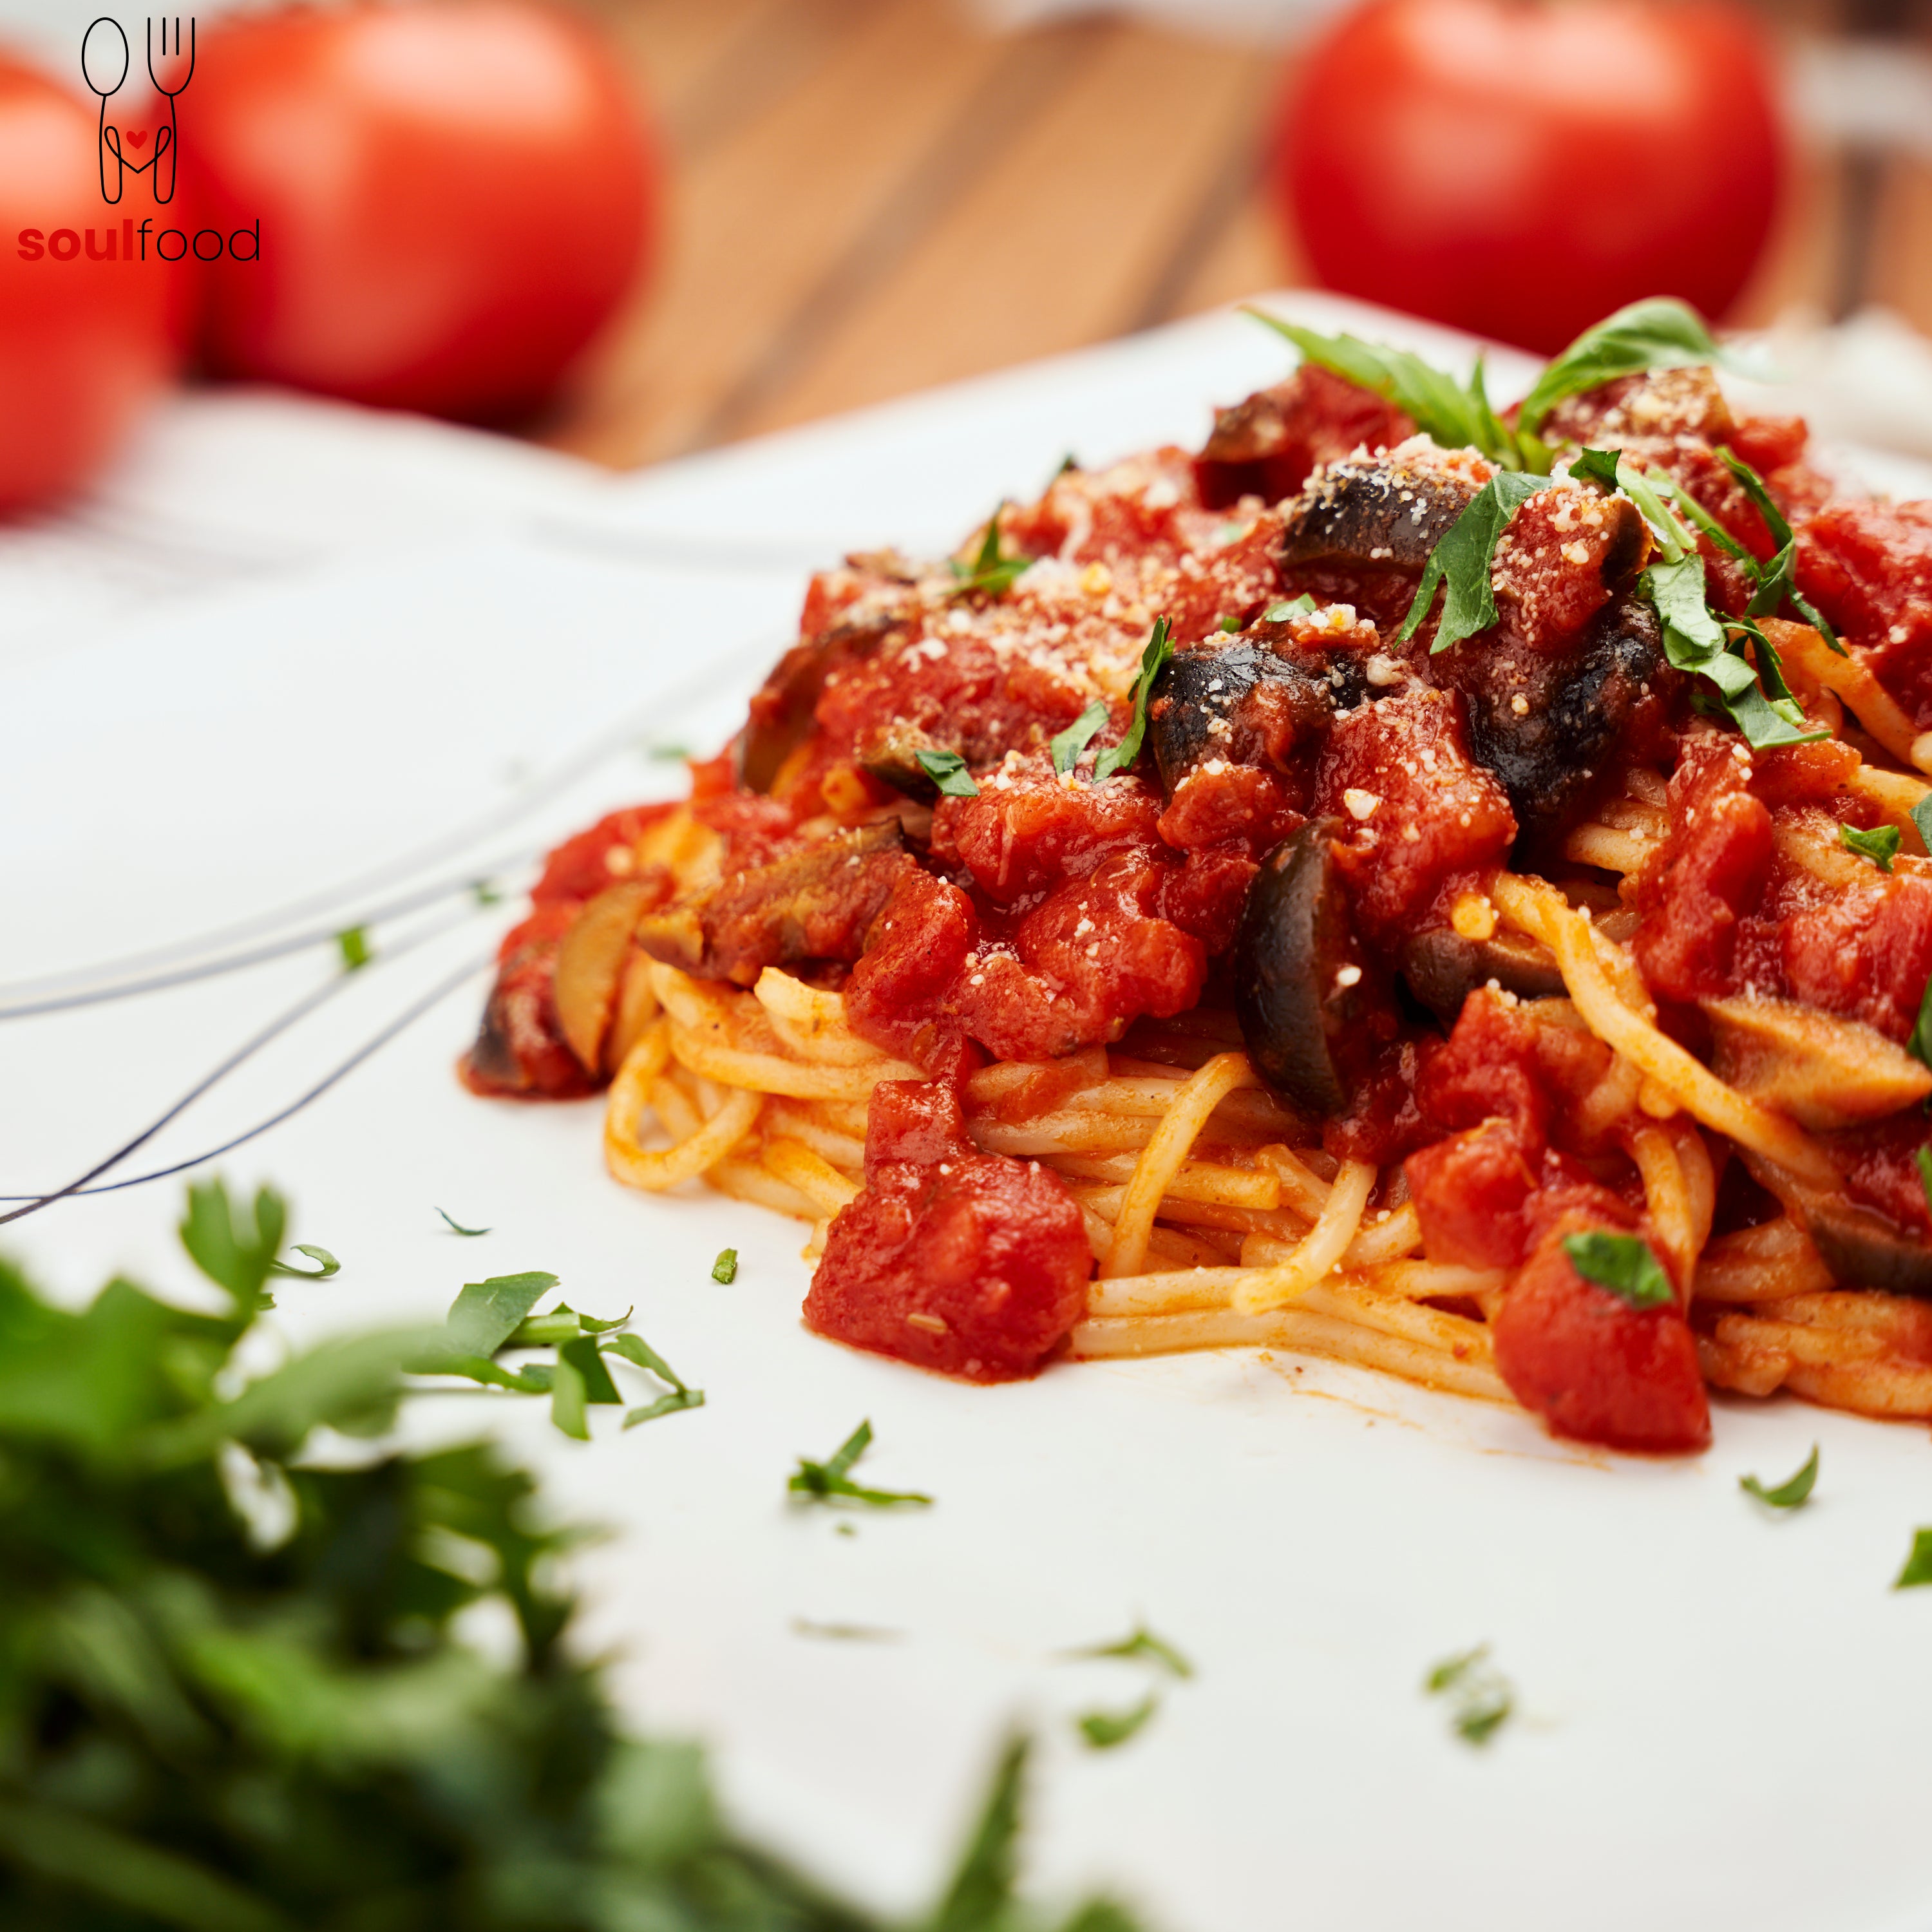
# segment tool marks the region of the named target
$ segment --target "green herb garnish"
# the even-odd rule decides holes
[[[340,1262],[327,1250],[310,1244],[294,1244],[292,1251],[306,1256],[318,1264],[313,1269],[292,1265],[278,1259],[271,1264],[271,1274],[299,1279],[316,1280],[328,1279],[340,1271]]]
[[[1676,669],[1702,676],[1715,686],[1724,712],[1755,748],[1807,742],[1828,734],[1803,732],[1804,715],[1790,694],[1775,650],[1754,621],[1720,620],[1709,608],[1704,557],[1696,550],[1694,534],[1670,506],[1690,500],[1665,477],[1640,471],[1616,451],[1584,449],[1572,460],[1569,472],[1622,490],[1635,502],[1658,541],[1662,560],[1649,565],[1640,578],[1640,589],[1655,610],[1663,628],[1666,658]],[[1747,638],[1756,655],[1756,670],[1742,652]],[[1729,633],[1732,628],[1740,634],[1735,644]]]
[[[1720,447],[1717,452],[1760,512],[1775,547],[1774,556],[1766,563],[1749,562],[1759,586],[1748,607],[1750,615],[1774,614],[1782,603],[1788,602],[1804,621],[1818,631],[1832,650],[1843,656],[1847,652],[1828,621],[1796,588],[1796,545],[1795,536],[1758,473],[1726,447]]]
[[[474,1238],[487,1234],[492,1231],[488,1228],[473,1228],[465,1226],[457,1222],[438,1207],[435,1210],[453,1232],[460,1236]]]
[[[1932,1584],[1932,1528],[1916,1530],[1912,1550],[1892,1586],[1895,1590]]]
[[[689,748],[683,745],[674,744],[651,745],[647,749],[646,756],[653,762],[687,762],[692,755]]]
[[[601,1664],[583,1660],[559,1565],[582,1534],[544,1511],[532,1480],[483,1444],[421,1451],[402,1442],[350,1458],[310,1453],[321,1429],[373,1437],[394,1424],[418,1331],[350,1336],[314,1347],[250,1383],[262,1288],[286,1208],[266,1190],[248,1209],[209,1183],[188,1216],[225,1298],[218,1312],[192,1312],[117,1280],[83,1310],[58,1306],[0,1263],[0,1918],[26,1932],[296,1932],[296,1928],[664,1928],[664,1932],[881,1932],[881,1922],[739,1836],[723,1816],[695,1745],[622,1731]],[[1050,1922],[1024,1907],[1014,1888],[1028,1746],[1016,1737],[1004,1750],[952,1876],[934,1906],[907,1919],[932,1932],[1006,1932],[1049,1923],[1069,1932],[1132,1932],[1128,1916],[1100,1901]],[[476,1606],[497,1612],[512,1654],[470,1646],[463,1633]]]
[[[914,753],[915,761],[943,796],[964,798],[977,796],[979,790],[960,754],[946,750],[920,749]]]
[[[1570,396],[1592,390],[1624,376],[1652,370],[1700,365],[1720,360],[1723,352],[1700,316],[1684,303],[1671,298],[1653,298],[1631,303],[1586,331],[1546,367],[1523,401],[1520,413],[1520,433],[1534,434],[1553,406]]]
[[[1148,1660],[1180,1679],[1190,1678],[1195,1673],[1190,1661],[1172,1644],[1153,1633],[1144,1624],[1138,1624],[1128,1637],[1108,1643],[1076,1649],[1065,1654],[1070,1660],[1124,1659]]]
[[[589,1440],[588,1408],[622,1404],[623,1399],[605,1359],[612,1354],[646,1371],[665,1385],[667,1393],[625,1416],[625,1429],[666,1414],[704,1406],[704,1391],[690,1388],[640,1336],[624,1331],[630,1314],[605,1321],[560,1305],[540,1315],[532,1312],[536,1302],[559,1283],[554,1274],[531,1272],[466,1285],[451,1307],[443,1330],[413,1353],[406,1366],[414,1374],[454,1376],[516,1394],[550,1396],[552,1420],[560,1432],[578,1440]],[[496,1358],[510,1352],[555,1349],[555,1360],[508,1368]]]
[[[888,1642],[899,1641],[904,1633],[890,1628],[851,1623],[823,1623],[794,1616],[790,1626],[794,1634],[828,1641]]]
[[[1165,616],[1156,620],[1142,657],[1141,670],[1133,688],[1133,707],[1130,728],[1120,743],[1100,752],[1095,762],[1095,781],[1105,781],[1118,772],[1131,766],[1139,754],[1146,728],[1148,706],[1160,673],[1173,655],[1171,622]]]
[[[366,928],[360,925],[342,929],[334,937],[344,972],[352,972],[366,966],[374,956]]]
[[[711,1278],[716,1282],[728,1286],[735,1282],[738,1266],[738,1250],[728,1247],[719,1252],[710,1270]]]
[[[481,879],[473,882],[470,889],[472,898],[478,906],[486,908],[494,906],[502,902],[504,894],[492,880]]]
[[[1886,824],[1866,831],[1841,824],[1840,836],[1844,848],[1870,860],[1882,872],[1889,873],[1903,836],[1898,828]]]
[[[1410,639],[1429,614],[1438,586],[1447,584],[1442,613],[1431,649],[1432,655],[1447,650],[1464,638],[1493,626],[1498,619],[1491,582],[1492,564],[1498,541],[1523,501],[1550,485],[1546,478],[1504,470],[1491,476],[1432,550],[1406,618],[1396,634],[1401,642]]]
[[[1425,1678],[1424,1688],[1428,1694],[1447,1696],[1451,1700],[1451,1726],[1456,1735],[1472,1745],[1485,1745],[1514,1711],[1514,1692],[1508,1681],[1488,1662],[1489,1646],[1485,1643],[1436,1664]]]
[[[1922,1146],[1916,1151],[1915,1161],[1922,1180],[1922,1190],[1924,1196],[1929,1213],[1932,1213],[1932,1147]]]
[[[1111,710],[1104,700],[1096,699],[1065,729],[1049,740],[1049,749],[1054,770],[1062,776],[1072,771],[1090,740],[1108,721]]]
[[[851,1502],[872,1507],[930,1506],[933,1498],[921,1492],[888,1491],[862,1487],[852,1482],[848,1472],[866,1451],[873,1438],[870,1420],[864,1420],[824,1464],[801,1457],[788,1484],[788,1492],[811,1502]]]
[[[1094,1750],[1111,1749],[1132,1738],[1154,1716],[1159,1707],[1159,1699],[1151,1694],[1138,1705],[1121,1712],[1093,1711],[1082,1715],[1076,1720],[1076,1728],[1088,1746]]]
[[[1312,595],[1303,593],[1292,599],[1279,602],[1270,605],[1263,613],[1263,621],[1271,622],[1291,622],[1295,617],[1314,614],[1318,607]]]
[[[1573,1268],[1581,1277],[1608,1290],[1634,1308],[1640,1310],[1665,1305],[1676,1299],[1670,1280],[1648,1244],[1637,1236],[1592,1230],[1565,1238],[1562,1245]]]
[[[1775,1487],[1766,1488],[1754,1474],[1740,1478],[1740,1487],[1772,1508],[1790,1510],[1803,1505],[1811,1495],[1819,1471],[1820,1448],[1815,1444],[1806,1462],[1792,1477]]]
[[[1445,448],[1474,448],[1492,460],[1513,469],[1548,468],[1546,457],[1540,464],[1528,460],[1537,454],[1502,426],[1486,402],[1480,362],[1469,384],[1463,385],[1408,351],[1369,343],[1349,334],[1326,336],[1250,307],[1245,311],[1296,345],[1305,358],[1391,402],[1416,422],[1418,428]]]
[[[1018,578],[1029,568],[1034,560],[1021,554],[1007,554],[1003,550],[998,516],[1006,506],[1004,499],[986,524],[980,550],[970,567],[952,560],[950,566],[958,581],[949,595],[956,598],[977,593],[1000,598],[1009,593]]]

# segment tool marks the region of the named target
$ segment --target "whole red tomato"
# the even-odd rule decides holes
[[[202,219],[226,235],[259,230],[259,260],[225,254],[208,268],[204,351],[214,373],[290,383],[362,401],[474,420],[508,417],[540,403],[622,297],[645,260],[654,230],[656,170],[650,140],[602,43],[565,16],[514,0],[299,10],[232,21],[206,34],[182,116],[183,165]]]
[[[98,112],[31,70],[0,59],[0,514],[38,504],[83,484],[118,444],[137,415],[166,380],[178,358],[171,310],[172,278],[160,263],[121,260],[124,215],[149,212],[134,203],[112,207],[103,201]]]
[[[1548,353],[1623,303],[1649,295],[1676,294],[1714,316],[1734,301],[1759,256],[1775,207],[1781,172],[1781,141],[1765,46],[1749,17],[1719,0],[1372,0],[1332,27],[1292,72],[1280,118],[1276,180],[1285,208],[1319,278],[1333,288]]]

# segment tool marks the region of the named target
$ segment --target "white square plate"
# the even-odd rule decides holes
[[[1000,496],[1029,494],[1070,446],[1095,460],[1159,439],[1198,440],[1210,407],[1277,376],[1286,358],[1264,331],[1225,315],[674,467],[610,492],[610,507],[532,540],[327,574],[38,661],[0,679],[0,1007],[100,983],[96,962],[160,952],[121,976],[165,974],[217,927],[240,952],[308,929],[326,942],[217,980],[0,1024],[0,1188],[60,1184],[130,1135],[288,1004],[337,983],[328,933],[419,888],[457,887],[374,927],[377,957],[116,1172],[188,1159],[286,1106],[440,984],[461,983],[310,1106],[222,1162],[235,1181],[272,1177],[344,1272],[282,1298],[288,1333],[439,1316],[464,1279],[543,1267],[593,1312],[622,1311],[709,1397],[706,1408],[578,1446],[551,1433],[538,1406],[479,1396],[418,1405],[417,1428],[500,1427],[563,1509],[621,1532],[584,1560],[586,1642],[620,1649],[620,1682],[641,1721],[705,1735],[739,1816],[835,1881],[902,1909],[926,1895],[1004,1728],[1030,1723],[1044,1741],[1034,1866],[1046,1892],[1106,1882],[1173,1932],[1297,1925],[1382,1932],[1605,1932],[1932,1927],[1922,1783],[1932,1682],[1932,1593],[1888,1588],[1932,1497],[1926,1434],[1778,1402],[1718,1402],[1714,1448],[1696,1461],[1648,1462],[1552,1444],[1530,1420],[1323,1363],[1237,1354],[1054,1369],[1031,1384],[968,1388],[814,1340],[796,1319],[807,1275],[796,1226],[708,1195],[642,1198],[604,1178],[596,1103],[542,1108],[476,1102],[451,1076],[487,980],[477,962],[516,911],[462,893],[605,808],[674,787],[650,746],[718,742],[794,620],[806,562],[885,542],[947,546]],[[87,1292],[114,1267],[186,1292],[173,1181],[66,1202],[0,1235],[65,1294]],[[1142,1672],[1063,1658],[1144,1617],[1197,1665],[1131,1743],[1101,1754],[1078,1744],[1072,1716],[1137,1700]],[[827,1454],[862,1416],[878,1434],[866,1474],[936,1496],[934,1508],[835,1522],[784,1505],[794,1458]],[[1432,1663],[1482,1641],[1517,1688],[1520,1714],[1483,1752],[1458,1743],[1420,1682]],[[1742,1472],[1781,1479],[1819,1442],[1823,1470],[1811,1505],[1777,1520],[1738,1491]],[[1462,356],[1454,338],[1312,297],[1296,311]],[[795,1621],[880,1628],[890,1640],[841,1642],[798,1632]],[[467,1242],[445,1230],[436,1208],[491,1233]],[[742,1257],[733,1286],[709,1275],[725,1245]],[[1492,362],[1504,394],[1524,364]]]

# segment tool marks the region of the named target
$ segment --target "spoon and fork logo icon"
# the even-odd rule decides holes
[[[127,129],[110,118],[109,103],[126,82],[131,58],[127,37],[116,20],[102,16],[92,22],[83,38],[81,64],[86,85],[100,100],[99,163],[103,201],[117,205],[122,199],[126,176],[151,171],[153,199],[158,206],[170,203],[175,192],[179,145],[176,100],[193,77],[195,20],[188,19],[184,42],[180,16],[147,21],[146,50],[148,77],[157,98],[157,126]],[[152,134],[152,153],[142,154]]]

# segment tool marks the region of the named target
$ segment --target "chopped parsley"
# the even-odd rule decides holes
[[[964,798],[977,796],[979,790],[961,755],[955,752],[920,748],[914,754],[916,763],[943,796]]]
[[[1892,1587],[1896,1589],[1917,1587],[1932,1583],[1932,1528],[1920,1528],[1915,1533],[1913,1545]]]
[[[1550,486],[1548,478],[1514,470],[1498,470],[1480,490],[1431,552],[1410,609],[1396,636],[1404,643],[1412,638],[1430,611],[1438,586],[1446,586],[1442,613],[1431,649],[1432,655],[1446,650],[1462,639],[1493,626],[1498,620],[1491,583],[1492,564],[1498,539],[1523,501]]]
[[[589,1440],[588,1408],[596,1406],[622,1406],[623,1399],[605,1360],[611,1354],[644,1370],[664,1384],[666,1393],[625,1416],[625,1429],[664,1414],[704,1406],[704,1391],[689,1388],[640,1336],[623,1331],[631,1316],[599,1320],[562,1304],[542,1314],[532,1314],[536,1303],[559,1283],[557,1276],[535,1270],[466,1285],[448,1311],[442,1332],[426,1337],[404,1365],[413,1374],[453,1376],[516,1394],[550,1396],[552,1420],[560,1432],[578,1440]],[[556,1359],[510,1369],[496,1359],[502,1353],[554,1348]]]
[[[735,1282],[738,1268],[738,1251],[734,1248],[728,1247],[719,1252],[712,1265],[710,1274],[712,1281],[729,1286]]]
[[[415,1330],[334,1337],[262,1373],[258,1316],[286,1206],[266,1190],[251,1203],[208,1183],[189,1202],[193,1257],[214,1262],[218,1305],[188,1310],[117,1279],[84,1309],[62,1306],[0,1262],[1,1576],[0,1761],[5,1767],[0,1918],[20,1927],[287,1932],[296,1928],[654,1927],[687,1932],[862,1932],[882,1922],[739,1834],[715,1796],[696,1745],[620,1729],[606,1669],[577,1642],[560,1562],[583,1538],[490,1444],[422,1448],[414,1430],[352,1456],[309,1453],[327,1428],[372,1439],[391,1428],[409,1389],[400,1363],[424,1338]],[[1034,1913],[1015,1890],[1029,1745],[1009,1740],[936,1901],[902,1922],[941,1932],[1045,1927],[1134,1932],[1134,1920],[1102,1900],[1052,1917]],[[501,1624],[504,1646],[466,1640],[472,1608]]]
[[[320,1280],[329,1278],[340,1272],[341,1264],[328,1250],[312,1244],[296,1244],[292,1251],[307,1256],[318,1264],[313,1269],[296,1266],[278,1259],[271,1264],[270,1272],[273,1274],[306,1280]]]
[[[454,1233],[460,1236],[472,1238],[483,1236],[491,1232],[490,1228],[481,1227],[467,1227],[457,1222],[444,1210],[438,1208],[435,1210]]]
[[[930,1506],[934,1498],[922,1492],[890,1491],[862,1487],[850,1480],[850,1471],[863,1455],[874,1438],[869,1420],[862,1421],[828,1460],[822,1464],[801,1457],[788,1484],[788,1492],[809,1503],[850,1502],[870,1507]]]
[[[970,567],[953,560],[950,566],[957,581],[949,595],[954,598],[976,594],[1002,598],[1010,592],[1018,578],[1029,568],[1034,560],[1022,554],[1006,554],[1002,545],[998,518],[1007,505],[1004,499],[987,523],[980,550]]]
[[[1562,1245],[1573,1268],[1581,1277],[1608,1290],[1634,1308],[1640,1310],[1668,1304],[1676,1298],[1670,1280],[1648,1244],[1637,1236],[1592,1230],[1565,1238]]]
[[[1893,860],[1899,848],[1902,836],[1898,827],[1886,825],[1865,831],[1841,824],[1840,836],[1844,848],[1870,860],[1882,872],[1891,872]]]
[[[1551,409],[1569,396],[1588,392],[1623,376],[1652,370],[1700,365],[1722,360],[1722,351],[1699,316],[1684,303],[1672,298],[1653,298],[1631,303],[1586,331],[1545,368],[1521,405],[1518,434],[1534,436]]]
[[[1263,620],[1270,622],[1288,622],[1296,617],[1313,614],[1318,608],[1313,596],[1304,592],[1292,599],[1279,602],[1270,605],[1263,613]]]
[[[1754,1474],[1740,1478],[1740,1487],[1770,1507],[1780,1510],[1800,1508],[1808,1501],[1815,1485],[1820,1466],[1820,1448],[1815,1443],[1806,1462],[1792,1477],[1775,1487],[1766,1488]]]
[[[1049,740],[1049,748],[1054,770],[1062,776],[1072,771],[1091,739],[1107,723],[1111,712],[1105,700],[1096,699],[1066,728]]]
[[[1132,766],[1139,753],[1145,732],[1148,706],[1160,673],[1173,655],[1171,622],[1164,615],[1156,621],[1142,657],[1141,670],[1134,686],[1132,721],[1122,742],[1102,752],[1096,760],[1095,777],[1097,782]]]
[[[1452,1729],[1455,1735],[1474,1747],[1486,1744],[1514,1711],[1514,1691],[1508,1681],[1489,1663],[1489,1646],[1484,1644],[1439,1662],[1427,1673],[1424,1688],[1428,1694],[1448,1696],[1450,1703]]]
[[[1101,1750],[1112,1748],[1128,1741],[1139,1732],[1155,1714],[1159,1707],[1159,1698],[1151,1693],[1138,1705],[1120,1712],[1096,1710],[1082,1714],[1076,1720],[1076,1730],[1090,1749]]]
[[[334,936],[344,971],[350,973],[366,966],[374,956],[366,928],[359,925],[343,929]]]
[[[1111,1642],[1079,1648],[1065,1654],[1071,1660],[1122,1659],[1147,1660],[1180,1680],[1190,1678],[1195,1674],[1192,1664],[1176,1647],[1141,1624],[1126,1638]]]

